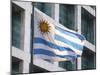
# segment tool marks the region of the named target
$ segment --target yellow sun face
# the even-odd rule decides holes
[[[39,24],[40,31],[43,33],[47,33],[50,32],[50,27],[47,21],[41,20]]]

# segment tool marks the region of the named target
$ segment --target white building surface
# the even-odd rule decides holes
[[[46,72],[63,71],[80,70],[95,69],[96,67],[96,56],[96,47],[95,49],[96,43],[96,31],[95,33],[96,25],[96,10],[95,6],[77,5],[60,4],[46,3],[36,3],[32,2],[16,1],[12,1],[11,5],[12,7],[12,26],[12,51],[11,49],[12,55],[12,73],[37,73]],[[32,60],[32,36],[32,22],[33,20],[32,15],[33,17],[32,12],[34,12],[34,7],[37,7],[38,9],[52,18],[57,22],[58,22],[64,25],[68,28],[76,31],[82,34],[86,37],[86,40],[84,49],[82,57],[78,58],[76,61],[72,62],[68,61],[60,62],[54,62],[52,63],[48,61],[46,61],[42,59]]]

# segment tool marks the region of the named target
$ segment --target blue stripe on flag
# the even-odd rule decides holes
[[[81,55],[77,55],[77,57],[81,57]]]
[[[56,25],[56,29],[65,34],[75,38],[79,38],[81,40],[85,40],[85,37],[79,34],[71,32],[67,30],[61,28],[57,26]]]
[[[62,36],[56,35],[55,34],[55,39],[62,42],[66,43],[67,45],[71,46],[76,49],[81,50],[83,49],[83,46],[76,43],[72,42],[67,39],[63,38]]]
[[[66,58],[71,57],[72,58],[76,58],[78,56],[72,55],[57,55],[49,50],[41,49],[34,49],[34,52],[32,53],[37,54],[41,54],[50,56],[54,57],[57,56],[62,58]]]
[[[52,52],[48,50],[40,49],[34,49],[33,53],[36,54],[42,54],[50,56],[54,56],[56,55]]]
[[[70,48],[62,47],[52,43],[45,40],[41,38],[34,38],[34,43],[39,43],[43,44],[52,48],[57,49],[61,51],[68,51],[75,52]]]

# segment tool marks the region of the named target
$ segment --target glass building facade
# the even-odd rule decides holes
[[[81,64],[80,68],[78,70],[78,59],[77,59],[73,61],[67,61],[57,62],[56,61],[56,65],[55,62],[51,63],[50,61],[44,60],[45,61],[53,65],[55,65],[58,67],[62,68],[67,71],[80,70],[95,69],[96,67],[96,52],[95,48],[96,44],[96,28],[96,16],[92,14],[89,10],[94,11],[95,14],[95,6],[84,6],[86,7],[79,5],[62,4],[48,3],[30,3],[29,7],[31,4],[33,9],[35,7],[37,8],[45,14],[52,18],[53,19],[57,22],[72,30],[75,30],[75,32],[77,27],[77,32],[80,31],[80,33],[84,35],[86,39],[87,42],[89,42],[88,44],[86,43],[84,47],[83,54],[82,54],[80,62]],[[26,66],[30,64],[30,59],[28,61],[28,59],[26,60],[27,57],[30,58],[32,58],[27,56],[30,56],[31,56],[30,46],[29,45],[29,50],[27,46],[31,41],[29,40],[33,38],[30,38],[31,30],[31,21],[26,22],[29,20],[29,18],[26,18],[30,16],[30,17],[30,21],[32,19],[31,13],[32,15],[32,12],[28,13],[29,11],[26,13],[27,10],[29,10],[29,8],[27,9],[25,5],[25,9],[25,10],[18,6],[19,4],[21,7],[20,3],[17,5],[12,3],[12,45],[17,51],[16,47],[17,48],[21,51],[18,51],[18,53],[22,53],[24,58],[26,59],[24,59],[20,57],[18,57],[18,59],[16,54],[12,56],[12,68],[14,73],[18,73],[25,72],[24,70],[26,70],[25,67]],[[34,70],[33,68],[33,72],[37,72],[35,73],[42,72],[49,72],[53,69],[46,69],[51,65],[45,66],[46,68],[41,67],[33,64]],[[29,55],[26,56],[26,53],[28,53],[29,51]],[[24,4],[22,7],[26,4],[25,3],[25,2],[21,4]],[[25,26],[26,32],[24,30],[24,26]],[[26,44],[24,48],[23,47],[25,42],[25,44]],[[28,28],[30,30],[27,32]],[[28,62],[29,64],[25,64]],[[29,65],[29,69],[30,71],[30,67]],[[27,19],[24,21],[22,20]],[[85,46],[88,45],[89,47]],[[20,70],[24,69],[23,71]],[[33,12],[35,11],[33,10],[32,10]],[[18,55],[21,56],[21,54]],[[40,65],[42,63],[41,61]],[[78,23],[75,22],[77,21]],[[28,38],[26,37],[29,36]],[[22,48],[24,49],[23,51]],[[25,36],[25,40],[24,38]],[[16,50],[15,52],[17,52]],[[45,62],[44,64],[46,64]],[[27,27],[28,26],[30,27]],[[26,48],[26,51],[25,50]],[[22,51],[24,52],[21,52]]]

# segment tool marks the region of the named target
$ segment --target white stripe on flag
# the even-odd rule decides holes
[[[38,58],[49,60],[52,62],[53,60],[53,62],[56,61],[56,62],[61,61],[68,61],[70,59],[64,58],[57,57],[53,57],[46,55],[40,54],[42,55],[38,54],[40,55],[36,54],[38,55],[34,55],[33,59],[35,60],[36,59],[40,59]]]

